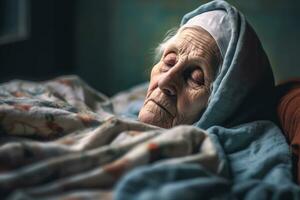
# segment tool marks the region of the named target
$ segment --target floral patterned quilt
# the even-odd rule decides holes
[[[190,126],[180,126],[167,130],[120,117],[114,114],[112,101],[104,95],[94,90],[76,76],[66,76],[43,82],[33,82],[16,80],[0,85],[0,188],[1,198],[9,199],[113,199],[114,188],[126,173],[138,167],[155,163],[168,163],[172,165],[178,163],[198,163],[217,174],[218,158],[216,150],[210,138],[203,130]],[[117,102],[122,103],[122,99],[119,95]]]

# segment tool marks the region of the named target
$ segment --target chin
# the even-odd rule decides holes
[[[172,128],[172,122],[168,122],[170,121],[167,119],[162,118],[164,117],[159,117],[153,113],[148,111],[145,111],[141,110],[140,114],[139,112],[138,120],[144,123],[150,124],[156,126],[163,128]]]

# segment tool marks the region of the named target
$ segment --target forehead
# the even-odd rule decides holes
[[[179,53],[183,53],[183,54],[191,52],[191,51],[198,54],[202,54],[215,48],[216,43],[215,41],[209,33],[200,27],[186,27],[184,28],[179,30],[173,40],[171,40],[169,45],[174,48],[178,49]]]

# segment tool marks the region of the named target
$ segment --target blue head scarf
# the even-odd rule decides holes
[[[257,36],[245,18],[243,14],[239,12],[236,8],[223,1],[214,1],[200,7],[184,16],[181,23],[182,26],[191,19],[204,13],[208,13],[212,11],[220,10],[225,12],[227,22],[219,25],[225,26],[224,30],[231,30],[230,38],[227,38],[228,44],[224,45],[223,50],[221,47],[221,52],[224,52],[222,66],[220,66],[220,72],[214,83],[211,100],[206,110],[197,123],[197,126],[206,129],[214,125],[219,125],[229,127],[256,120],[273,120],[275,115],[274,110],[274,101],[275,97],[274,90],[274,80],[271,68],[267,57]]]

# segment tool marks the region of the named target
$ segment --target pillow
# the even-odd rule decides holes
[[[279,121],[285,135],[290,145],[292,151],[294,155],[296,164],[295,172],[297,175],[297,180],[299,185],[300,183],[300,144],[300,78],[295,80],[290,80],[286,82],[282,83],[277,87],[278,100],[277,112]]]

